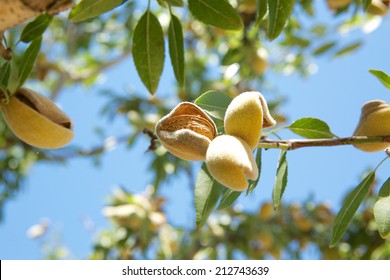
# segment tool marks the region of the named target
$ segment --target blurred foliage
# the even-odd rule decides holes
[[[130,150],[138,137],[150,138],[150,155],[151,191],[147,194],[130,194],[122,189],[112,196],[112,203],[102,211],[113,223],[112,228],[101,232],[95,242],[91,259],[129,259],[152,258],[166,259],[261,258],[303,258],[306,250],[313,250],[322,259],[390,259],[390,246],[388,241],[382,240],[376,230],[372,215],[373,195],[365,202],[363,210],[355,218],[338,246],[333,249],[329,249],[330,228],[335,216],[326,204],[316,205],[309,201],[301,204],[282,205],[275,213],[269,203],[260,206],[257,213],[245,213],[233,208],[214,213],[203,228],[196,230],[180,229],[171,225],[162,208],[164,201],[159,195],[159,187],[166,181],[175,177],[179,171],[186,174],[194,181],[190,163],[175,158],[156,143],[152,133],[156,121],[168,112],[172,105],[180,101],[193,101],[202,93],[212,89],[223,91],[232,97],[246,90],[260,90],[266,97],[273,115],[279,123],[285,122],[289,117],[279,109],[285,98],[276,85],[269,82],[267,74],[272,72],[284,75],[298,75],[305,78],[316,71],[315,59],[325,56],[335,59],[356,50],[365,42],[366,34],[379,26],[384,12],[368,6],[369,1],[350,0],[339,6],[334,6],[334,1],[323,1],[320,5],[311,0],[295,0],[295,5],[284,29],[278,38],[271,42],[266,38],[270,23],[268,14],[258,18],[259,11],[256,0],[230,1],[244,24],[241,31],[229,31],[201,23],[188,13],[186,4],[170,7],[166,4],[175,1],[151,1],[151,9],[161,24],[166,39],[168,32],[170,11],[177,15],[183,27],[185,54],[185,86],[176,85],[176,91],[159,87],[154,97],[146,94],[145,87],[120,94],[111,89],[100,90],[108,103],[102,110],[102,116],[111,120],[122,118],[126,120],[131,133],[116,138],[117,142],[124,142]],[[121,63],[131,56],[132,36],[137,22],[147,8],[147,1],[129,1],[111,11],[78,23],[70,23],[65,13],[54,16],[43,35],[42,47],[27,83],[42,89],[54,100],[69,87],[80,84],[88,89],[104,75],[105,70]],[[4,202],[15,195],[21,187],[31,165],[42,161],[65,162],[74,157],[88,157],[96,161],[107,150],[109,143],[105,142],[100,146],[87,149],[72,146],[59,151],[49,151],[37,150],[22,143],[14,137],[4,123],[0,120],[0,214],[4,208]],[[8,61],[11,53],[11,75],[8,87],[16,86],[18,65],[27,47],[25,43],[19,42],[24,25],[20,25],[4,32],[4,37],[0,39],[1,47],[0,68]],[[59,258],[53,247],[44,256],[51,258]],[[343,35],[358,29],[364,31],[349,38]],[[323,12],[330,20],[322,22]],[[389,1],[380,1],[388,8]],[[168,98],[159,96],[171,92]],[[368,11],[363,10],[363,1]]]

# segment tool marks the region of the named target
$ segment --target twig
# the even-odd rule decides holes
[[[261,139],[257,147],[260,148],[271,149],[294,150],[299,148],[308,147],[324,147],[346,145],[358,144],[375,143],[383,143],[385,142],[390,144],[390,135],[385,135],[383,136],[354,136],[342,138],[330,139],[299,139],[279,140]]]

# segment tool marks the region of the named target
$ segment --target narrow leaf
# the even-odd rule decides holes
[[[219,205],[217,209],[220,210],[231,206],[237,199],[241,194],[242,192],[231,190],[233,189],[227,189],[223,195]]]
[[[373,182],[375,178],[375,171],[373,171],[368,174],[356,188],[348,195],[344,201],[341,209],[337,215],[334,222],[331,239],[330,246],[332,247],[340,240],[359,207],[366,196],[369,190],[370,186]]]
[[[351,44],[345,47],[334,54],[334,57],[339,57],[350,53],[354,51],[359,48],[362,44],[362,42],[357,42],[352,44]]]
[[[217,182],[209,173],[207,169],[206,164],[203,164],[201,169],[199,172],[195,186],[195,202],[196,220],[196,224],[198,228],[202,227],[210,214],[215,207],[220,197],[220,193],[224,187]]]
[[[168,31],[169,51],[172,65],[176,79],[180,86],[184,87],[184,50],[183,35],[182,26],[180,21],[175,15],[171,14],[171,20]]]
[[[267,2],[267,0],[257,0],[257,16],[256,23],[258,23],[263,19],[267,12],[268,7]]]
[[[281,149],[281,153],[279,159],[277,170],[274,187],[273,190],[273,205],[274,209],[277,209],[280,205],[281,200],[285,190],[287,184],[288,170],[288,166],[286,158],[287,151]]]
[[[194,101],[195,104],[199,106],[203,109],[209,114],[214,117],[221,120],[224,120],[226,109],[232,100],[228,95],[223,92],[219,91],[209,91],[205,93],[204,93]]]
[[[332,48],[336,45],[336,42],[331,42],[327,43],[319,47],[313,51],[313,55],[319,55],[323,54]]]
[[[51,16],[47,14],[43,14],[39,16],[35,19],[35,20],[31,22],[24,28],[20,37],[20,41],[27,42],[25,43],[30,42],[36,38],[42,35],[51,22],[52,16]]]
[[[329,127],[324,121],[314,118],[309,117],[307,118],[302,118],[292,123],[288,128],[293,132],[301,136],[309,139],[324,138],[333,138],[334,136]]]
[[[368,71],[375,76],[384,86],[390,89],[390,76],[384,72],[380,70],[379,70],[372,69]]]
[[[148,10],[147,10],[140,19],[134,31],[133,44],[133,56],[135,65],[139,76],[146,87],[153,95],[157,89],[164,63],[164,38],[162,28],[156,16]]]
[[[379,191],[378,194],[379,197],[386,197],[390,196],[390,176],[382,186]]]
[[[0,84],[1,90],[6,90],[8,86],[8,82],[10,77],[11,69],[11,63],[8,61],[4,63],[0,69]]]
[[[184,5],[184,4],[183,0],[165,0],[167,3],[173,6],[183,7]]]
[[[294,0],[268,0],[269,20],[269,27],[267,35],[269,40],[273,40],[278,37],[284,28],[289,17],[293,9],[294,5]]]
[[[83,0],[77,4],[71,11],[69,15],[69,20],[74,23],[83,21],[91,18],[96,17],[117,7],[121,5],[128,0]]]
[[[363,0],[363,7],[365,11],[370,5],[372,0]]]
[[[227,0],[188,0],[188,4],[190,12],[195,18],[204,23],[228,30],[238,30],[243,28],[243,23],[241,18],[234,8],[230,4]]]
[[[18,88],[23,85],[26,79],[27,79],[31,72],[40,49],[42,40],[41,36],[32,41],[29,46],[24,53],[19,64],[17,89]]]
[[[261,169],[261,163],[262,149],[260,148],[258,148],[256,152],[255,160],[258,167],[259,173],[259,175],[257,179],[253,181],[250,181],[249,184],[247,191],[247,195],[251,194],[253,191],[257,186],[260,179]]]

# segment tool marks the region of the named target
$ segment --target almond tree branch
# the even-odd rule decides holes
[[[347,145],[369,143],[381,143],[385,142],[390,144],[390,135],[386,135],[382,136],[354,136],[342,138],[330,139],[300,139],[278,140],[272,140],[267,138],[261,139],[257,147],[260,148],[271,149],[294,150],[299,148],[308,147],[318,147]]]

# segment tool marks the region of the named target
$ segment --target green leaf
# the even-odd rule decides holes
[[[370,5],[372,1],[373,0],[363,0],[363,7],[365,11]]]
[[[96,17],[117,7],[121,5],[128,0],[82,0],[73,8],[69,14],[69,20],[75,23],[79,22],[84,21],[91,18]]]
[[[381,197],[375,204],[373,210],[375,220],[380,234],[383,239],[390,237],[390,196],[386,196],[388,197]]]
[[[313,51],[313,55],[320,55],[326,52],[332,48],[336,45],[336,42],[330,42],[328,43],[327,43],[323,45],[322,45]]]
[[[350,53],[354,51],[359,48],[362,44],[362,42],[358,42],[348,45],[334,54],[334,57],[339,57]]]
[[[200,21],[206,24],[212,25],[223,29],[230,30],[238,30],[243,28],[243,23],[241,18],[239,15],[227,0],[188,0],[189,9],[193,16]]]
[[[375,178],[375,171],[373,171],[368,174],[356,188],[350,193],[348,195],[344,201],[341,209],[337,215],[334,222],[330,244],[331,248],[340,240],[359,207],[366,196],[369,190],[369,189]]]
[[[11,63],[8,61],[1,66],[0,71],[0,90],[6,90],[8,87],[8,82],[10,77],[11,69]]]
[[[377,77],[380,82],[386,87],[390,89],[390,76],[384,72],[380,70],[370,69],[372,70],[369,70],[370,73]]]
[[[17,88],[21,87],[30,74],[32,70],[41,46],[42,38],[43,37],[39,36],[31,42],[29,46],[24,53],[19,64]]]
[[[309,139],[324,138],[333,138],[334,136],[329,127],[324,121],[314,118],[308,117],[306,118],[302,118],[292,123],[288,128],[293,132],[301,136]]]
[[[258,167],[259,173],[259,175],[257,179],[253,181],[250,181],[249,184],[247,191],[247,195],[251,194],[253,191],[257,186],[260,179],[261,169],[261,163],[262,149],[260,148],[258,148],[256,152],[255,160]]]
[[[196,224],[198,228],[202,227],[206,221],[212,211],[215,207],[220,197],[220,194],[224,187],[220,184],[210,175],[208,171],[205,162],[199,172],[195,186],[195,202],[196,220]]]
[[[157,89],[162,72],[164,63],[164,37],[162,28],[156,16],[148,10],[147,10],[140,19],[135,28],[133,38],[133,56],[135,65],[139,76],[146,87],[153,95]]]
[[[43,14],[39,16],[35,19],[35,20],[31,22],[24,28],[20,37],[20,41],[27,43],[42,35],[51,22],[52,16],[51,16],[47,14]]]
[[[288,166],[286,158],[287,151],[285,150],[281,150],[275,181],[274,187],[273,190],[273,205],[274,209],[277,209],[280,205],[281,200],[285,190],[287,184],[288,170]]]
[[[387,180],[382,186],[378,193],[378,196],[381,197],[386,197],[390,196],[390,176]]]
[[[207,112],[211,116],[221,120],[224,120],[226,109],[232,100],[228,95],[223,92],[219,91],[215,91],[211,90],[213,91],[208,91],[204,93],[193,102]]]
[[[233,189],[227,189],[223,195],[219,205],[217,209],[220,210],[231,206],[241,194],[242,192],[231,190]]]
[[[269,27],[267,35],[268,39],[272,41],[277,38],[284,28],[289,17],[293,9],[294,5],[294,0],[268,0],[269,20]]]
[[[183,0],[165,0],[166,2],[172,6],[174,6],[183,7],[184,5],[184,4]]]
[[[184,87],[184,50],[183,35],[182,26],[180,21],[175,15],[171,14],[171,20],[168,31],[169,50],[171,61],[176,79],[180,86]]]
[[[257,16],[256,23],[259,23],[264,17],[267,12],[268,7],[267,2],[267,0],[257,0]]]

